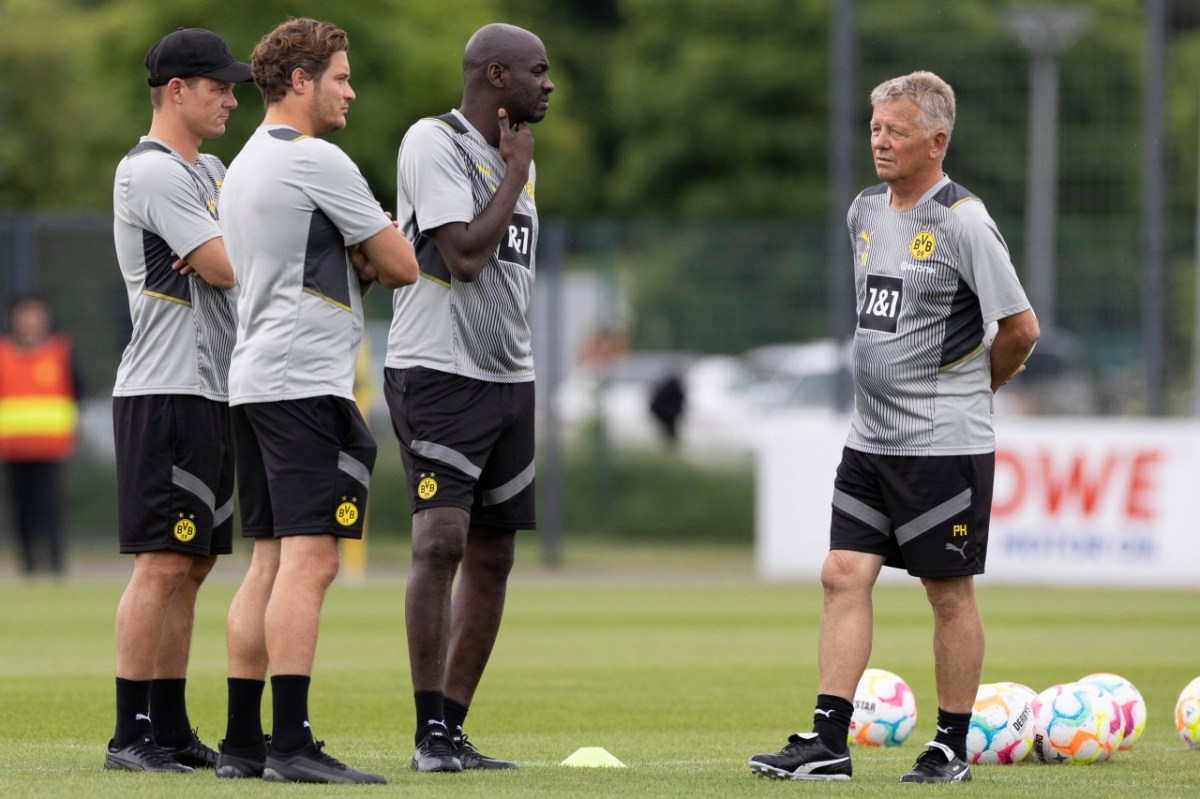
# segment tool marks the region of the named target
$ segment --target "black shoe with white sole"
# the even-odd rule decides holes
[[[777,779],[837,781],[851,780],[852,766],[849,752],[836,753],[826,746],[815,732],[791,734],[787,744],[779,753],[754,755],[747,763],[752,772],[760,776]]]

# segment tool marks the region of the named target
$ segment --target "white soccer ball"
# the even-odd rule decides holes
[[[1109,691],[1116,701],[1121,714],[1122,736],[1119,749],[1125,751],[1130,749],[1144,731],[1147,719],[1147,706],[1138,689],[1128,680],[1116,674],[1102,672],[1086,675],[1079,682],[1091,682],[1099,685]]]
[[[1034,754],[1040,762],[1054,764],[1088,764],[1107,759],[1119,743],[1113,723],[1119,711],[1111,695],[1095,684],[1074,682],[1052,686],[1039,693],[1034,702]]]
[[[1022,696],[1031,706],[1031,710],[1034,701],[1038,695],[1037,691],[1025,684],[1019,682],[1007,681],[1000,681],[993,684],[999,687],[1016,693]]]
[[[1020,762],[1028,756],[1033,746],[1034,734],[1033,714],[1028,699],[1020,692],[995,684],[981,684],[978,690],[967,735],[967,746],[969,761],[973,764],[990,764],[1009,765]]]
[[[882,669],[867,668],[858,684],[854,699],[854,708],[849,733],[850,740],[855,743],[871,746],[896,746],[902,744],[911,734],[917,719],[917,707],[915,697],[909,685],[898,675]]]
[[[1175,709],[1175,718],[1177,730],[1184,741],[1194,749],[1200,749],[1200,677],[1195,677],[1183,690],[1179,695]]]

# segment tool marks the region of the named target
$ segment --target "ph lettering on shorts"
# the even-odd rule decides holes
[[[196,532],[196,527],[193,520],[195,514],[190,514],[186,519],[184,513],[178,513],[179,517],[173,528],[173,534],[175,538],[181,542],[188,542],[194,539]]]
[[[421,474],[417,487],[417,494],[420,499],[425,500],[432,499],[436,494],[438,490],[438,484],[433,473]]]
[[[342,502],[338,506],[335,512],[335,518],[338,524],[345,527],[353,525],[359,519],[359,511],[356,505],[357,497],[352,497],[342,496]]]
[[[952,532],[952,536],[956,537],[968,535],[968,530],[967,525],[963,524],[958,524],[953,526]]]

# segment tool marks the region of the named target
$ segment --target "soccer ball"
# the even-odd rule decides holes
[[[1008,765],[1020,762],[1027,757],[1032,748],[1034,736],[1032,712],[1028,701],[1022,694],[997,684],[981,684],[978,690],[967,735],[967,747],[969,759],[972,764],[999,764]]]
[[[1034,689],[1023,683],[1008,681],[1002,681],[992,684],[998,687],[1014,692],[1020,695],[1032,706],[1038,694]]]
[[[1088,764],[1107,759],[1113,750],[1115,738],[1113,720],[1119,711],[1114,700],[1095,684],[1075,682],[1051,686],[1038,694],[1034,702],[1034,753],[1040,762],[1054,764]]]
[[[1138,689],[1128,680],[1118,675],[1109,673],[1094,673],[1081,678],[1080,682],[1092,682],[1108,690],[1114,697],[1120,709],[1123,735],[1119,747],[1122,751],[1130,750],[1144,730],[1147,719],[1147,706]]]
[[[1200,676],[1190,682],[1183,690],[1179,696],[1175,709],[1175,719],[1177,729],[1182,739],[1193,749],[1200,749]]]
[[[909,685],[897,675],[886,670],[869,668],[864,673],[858,684],[854,699],[854,708],[849,733],[851,742],[871,746],[896,746],[902,744],[911,734],[917,719],[917,709],[915,697]]]

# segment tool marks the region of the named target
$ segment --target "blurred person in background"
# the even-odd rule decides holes
[[[398,218],[415,246],[423,280],[396,292],[385,364],[385,395],[400,445],[412,510],[412,563],[407,586],[405,615],[416,716],[412,768],[421,772],[456,772],[466,769],[512,769],[515,762],[482,756],[468,740],[462,728],[499,631],[517,531],[535,527],[534,456],[534,367],[527,313],[533,286],[538,229],[531,124],[544,119],[553,88],[544,46],[536,35],[511,25],[490,24],[475,32],[463,52],[464,91],[460,108],[416,122],[405,135],[398,154]]]
[[[80,371],[69,337],[53,330],[50,310],[43,299],[31,295],[18,298],[10,308],[8,336],[0,336],[0,458],[6,465],[10,502],[17,539],[20,571],[27,576],[42,570],[61,575],[64,570],[62,467],[74,451],[79,402],[83,392]]]
[[[850,780],[852,772],[847,740],[857,685],[868,664],[873,636],[872,589],[883,565],[902,568],[921,579],[934,616],[933,644],[938,703],[936,735],[900,782],[937,783],[970,781],[966,738],[984,657],[984,631],[974,592],[974,575],[984,572],[995,461],[992,395],[1023,370],[1040,330],[1000,234],[981,202],[941,170],[955,121],[955,96],[949,84],[930,72],[917,72],[885,82],[873,89],[870,139],[876,172],[884,182],[859,194],[848,212],[848,228],[853,241],[858,320],[853,352],[855,403],[850,432],[835,478],[829,551],[822,569],[824,600],[819,638],[819,688],[812,732],[793,734],[780,753],[753,755],[748,764],[754,774],[781,779]],[[995,321],[999,327],[990,348],[984,343],[985,327]]]
[[[658,423],[669,444],[675,446],[679,441],[679,423],[686,410],[685,384],[681,376],[676,374],[670,374],[656,385],[652,393],[649,410]]]
[[[418,277],[413,249],[380,206],[354,161],[325,137],[345,127],[353,93],[346,32],[330,23],[304,18],[285,21],[261,39],[251,57],[254,80],[265,100],[265,117],[231,164],[220,202],[227,244],[240,290],[237,335],[229,376],[243,535],[254,540],[251,563],[227,613],[228,718],[215,775],[222,778],[261,778],[279,782],[385,783],[383,776],[352,769],[325,751],[310,727],[308,700],[324,595],[339,571],[339,539],[361,539],[376,444],[354,401],[354,375],[364,324],[362,297],[377,280],[388,289],[410,284]],[[272,732],[267,742],[259,706],[269,671],[272,691]]]
[[[133,323],[132,336],[119,365],[113,392],[114,431],[116,447],[120,552],[135,555],[133,573],[118,606],[116,620],[117,727],[106,752],[106,768],[182,773],[215,766],[216,752],[201,741],[189,721],[184,697],[197,593],[219,556],[232,551],[233,462],[226,383],[236,324],[233,270],[226,255],[217,210],[225,167],[217,157],[198,152],[203,141],[223,135],[229,114],[237,107],[234,85],[251,80],[249,65],[236,61],[218,35],[201,28],[178,29],[157,42],[145,56],[153,115],[149,132],[122,160],[116,170],[113,199],[115,244]]]

